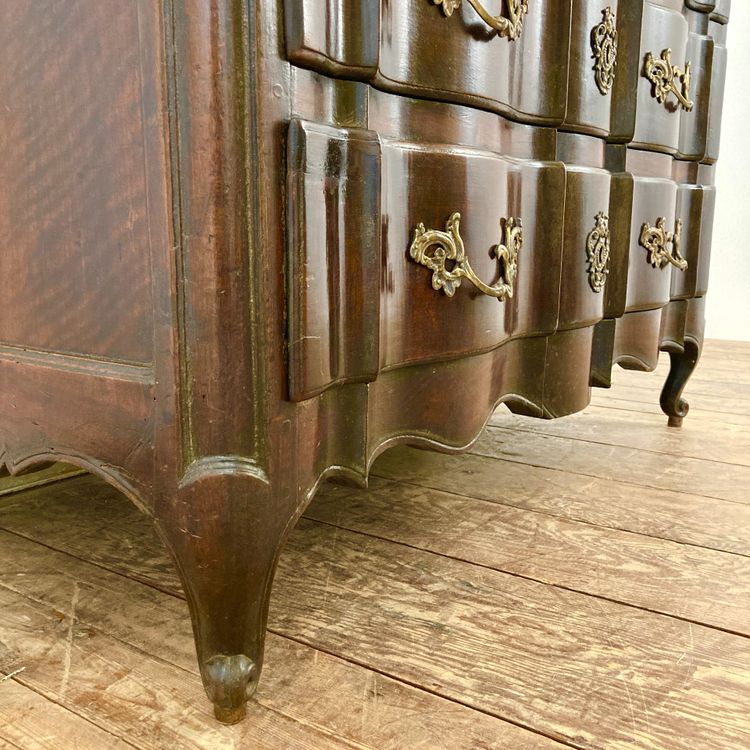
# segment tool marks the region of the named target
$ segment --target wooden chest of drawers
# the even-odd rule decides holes
[[[364,482],[374,457],[399,441],[454,451],[470,446],[499,402],[516,412],[551,419],[586,407],[591,386],[609,386],[612,365],[652,370],[662,349],[670,353],[673,366],[660,401],[674,426],[688,413],[680,394],[700,355],[711,240],[729,7],[725,0],[275,0],[18,0],[0,7],[0,228],[0,466],[15,474],[49,461],[65,461],[101,475],[151,516],[177,565],[188,596],[204,683],[221,721],[238,721],[260,675],[270,586],[281,545],[322,479],[337,475]]]

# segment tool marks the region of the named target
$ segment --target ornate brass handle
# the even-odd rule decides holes
[[[694,104],[690,99],[691,69],[691,64],[687,61],[684,73],[676,66],[672,65],[671,58],[671,48],[663,51],[660,59],[655,59],[651,52],[647,54],[644,71],[644,75],[653,85],[653,95],[659,103],[665,104],[670,93],[675,95],[681,107],[689,112],[693,110]]]
[[[681,218],[676,221],[674,234],[666,230],[666,217],[661,217],[656,221],[656,226],[652,226],[647,223],[643,223],[640,239],[640,245],[648,251],[647,260],[655,268],[663,268],[670,264],[684,272],[688,267],[688,262],[681,254],[680,249],[682,228],[683,224]],[[672,249],[670,253],[666,247],[671,244]]]
[[[442,290],[449,297],[453,297],[463,278],[468,279],[479,291],[502,301],[513,296],[514,284],[517,275],[518,263],[518,253],[523,243],[523,233],[521,222],[513,218],[501,219],[500,224],[503,242],[495,247],[498,262],[502,267],[500,278],[494,285],[487,285],[479,279],[473,270],[466,255],[464,244],[459,232],[460,214],[454,212],[447,223],[445,232],[437,230],[427,230],[422,222],[418,225],[409,252],[411,258],[422,265],[433,271],[432,286],[436,291]]]
[[[516,41],[521,35],[525,15],[528,11],[528,0],[505,0],[507,8],[507,17],[491,15],[483,6],[479,0],[467,0],[482,19],[488,25],[501,36]],[[433,0],[434,4],[441,6],[445,15],[449,17],[461,4],[461,0]]]

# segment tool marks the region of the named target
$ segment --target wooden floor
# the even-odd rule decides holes
[[[245,724],[227,729],[214,723],[198,678],[187,610],[174,572],[145,518],[109,488],[88,475],[0,497],[0,676],[0,748],[34,749],[185,748],[457,750],[556,748],[742,750],[750,749],[750,345],[707,342],[701,366],[687,390],[693,408],[681,431],[668,428],[656,405],[666,363],[654,374],[618,372],[612,391],[597,391],[584,414],[548,423],[499,412],[469,456],[448,456],[405,448],[386,453],[376,464],[369,492],[331,484],[325,486],[289,539],[274,587],[265,673]]]

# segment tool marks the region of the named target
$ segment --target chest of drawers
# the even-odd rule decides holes
[[[700,355],[712,228],[729,6],[725,0],[227,0],[17,1],[0,7],[0,237],[0,466],[14,474],[50,460],[82,466],[109,481],[151,516],[177,565],[188,597],[203,680],[220,721],[238,721],[260,676],[269,592],[282,542],[323,479],[338,475],[364,483],[374,457],[399,441],[456,452],[471,444],[498,403],[524,414],[552,419],[586,407],[592,386],[609,386],[612,365],[652,370],[662,349],[670,353],[673,365],[660,401],[674,426],[688,413],[680,394]]]

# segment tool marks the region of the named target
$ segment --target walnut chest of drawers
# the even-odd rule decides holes
[[[519,413],[552,419],[585,408],[592,386],[609,386],[612,365],[652,370],[662,349],[673,361],[660,403],[676,427],[688,410],[680,394],[700,354],[711,239],[729,6],[724,0],[69,0],[15,0],[0,7],[0,467],[17,474],[43,462],[63,461],[88,469],[114,485],[151,517],[180,570],[193,620],[201,674],[220,721],[237,721],[260,676],[269,593],[281,544],[322,480],[338,474],[364,483],[374,457],[399,441],[454,451],[470,446],[499,402]]]

